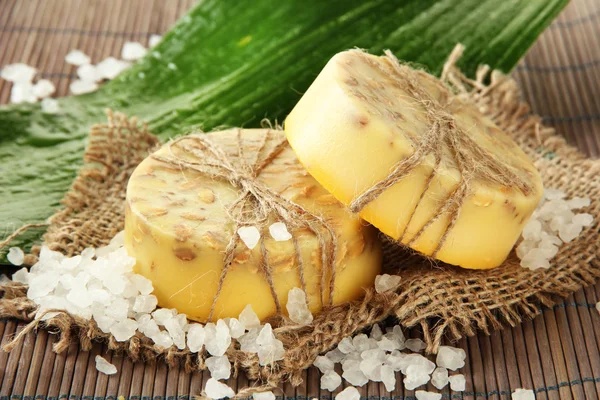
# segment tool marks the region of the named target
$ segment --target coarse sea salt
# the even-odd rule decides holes
[[[17,82],[13,84],[11,89],[10,102],[15,104],[26,103],[33,103],[37,102],[37,98],[33,91],[33,85],[29,82]]]
[[[44,98],[40,103],[42,112],[48,114],[55,114],[59,112],[60,108],[59,104],[57,100],[52,98]]]
[[[346,388],[339,393],[335,396],[335,400],[360,400],[360,392],[354,387],[351,386]]]
[[[98,355],[95,358],[96,369],[100,372],[107,375],[111,375],[116,374],[117,370],[116,366],[110,363],[105,359]]]
[[[443,397],[441,393],[430,392],[421,390],[419,390],[415,392],[415,396],[417,400],[439,400]]]
[[[533,390],[529,390],[520,388],[514,391],[511,395],[511,399],[514,400],[535,400],[535,394]]]
[[[235,396],[235,392],[230,387],[225,384],[220,382],[214,378],[210,378],[207,382],[204,391],[207,397],[214,399],[230,398]]]
[[[90,64],[91,58],[83,52],[79,50],[71,50],[65,57],[65,62],[72,65],[79,66],[87,64]]]
[[[283,222],[276,222],[269,226],[269,231],[272,238],[277,241],[287,241],[291,239],[292,237],[286,226]]]
[[[72,93],[76,95],[88,93],[92,92],[98,89],[98,85],[94,82],[91,81],[75,80],[70,83],[69,88]]]
[[[375,289],[377,293],[383,293],[393,289],[397,287],[401,279],[401,277],[397,275],[384,274],[376,276],[375,281]]]
[[[130,61],[134,61],[139,59],[143,57],[147,53],[147,49],[139,42],[126,42],[122,48],[121,57],[124,60]]]
[[[301,289],[296,287],[291,289],[288,293],[288,297],[286,307],[289,316],[292,321],[298,324],[306,325],[312,323],[313,319],[313,316],[308,307],[305,292]]]
[[[152,34],[149,39],[149,43],[148,44],[150,48],[155,47],[162,39],[162,35]]]
[[[20,266],[23,264],[25,255],[24,254],[23,250],[17,247],[10,247],[6,257],[8,261],[12,264],[16,266]]]
[[[590,199],[578,197],[566,200],[566,194],[560,190],[550,188],[545,190],[543,198],[522,232],[522,240],[516,248],[516,254],[521,259],[520,265],[531,270],[550,268],[550,261],[558,252],[559,247],[564,243],[568,243],[574,240],[582,233],[583,229],[593,224],[594,217],[588,213],[575,213],[576,210],[587,207],[591,204]]]
[[[240,238],[249,249],[254,249],[260,240],[261,235],[258,229],[254,226],[247,226],[238,228],[237,233]]]
[[[53,94],[56,90],[55,85],[50,81],[45,79],[41,79],[34,84],[33,89],[33,93],[37,98],[42,99],[47,97]]]
[[[28,65],[21,63],[15,63],[3,67],[0,73],[0,77],[10,82],[17,83],[31,83],[33,79],[37,72],[37,69]]]

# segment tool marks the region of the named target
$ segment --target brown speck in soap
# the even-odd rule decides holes
[[[369,119],[368,116],[364,115],[362,115],[358,117],[358,122],[361,126],[365,126],[369,123]]]
[[[195,259],[196,257],[196,253],[190,249],[188,248],[174,248],[173,252],[177,258],[183,261],[191,261]]]

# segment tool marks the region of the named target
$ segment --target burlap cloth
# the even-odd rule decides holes
[[[454,340],[477,331],[489,332],[506,324],[513,326],[538,314],[542,305],[551,306],[553,295],[565,296],[585,285],[592,284],[600,275],[598,223],[600,219],[600,162],[587,159],[548,128],[542,126],[539,117],[529,113],[529,107],[522,102],[515,82],[507,76],[480,67],[475,81],[467,80],[450,62],[445,69],[445,79],[463,97],[471,100],[501,127],[506,130],[533,160],[541,173],[546,187],[561,189],[570,196],[590,197],[593,203],[586,210],[596,219],[576,240],[561,247],[548,270],[531,271],[520,267],[514,252],[503,265],[493,270],[473,271],[434,263],[395,245],[386,244],[384,261],[387,272],[402,275],[402,282],[396,291],[379,294],[368,288],[362,300],[328,308],[316,316],[311,326],[294,326],[280,320],[274,320],[276,334],[286,348],[286,358],[272,366],[260,367],[257,356],[240,351],[235,341],[228,351],[236,373],[243,368],[250,379],[260,380],[266,387],[288,379],[294,385],[301,383],[301,371],[311,365],[316,356],[334,347],[340,340],[390,316],[395,316],[404,327],[421,326],[429,352],[434,352],[445,335]],[[133,169],[159,142],[143,125],[122,115],[109,113],[109,123],[93,127],[85,155],[86,164],[63,201],[64,209],[51,218],[44,240],[51,248],[71,255],[87,247],[104,245],[123,227],[126,183]],[[113,337],[98,330],[94,323],[64,313],[45,322],[33,320],[15,339],[20,340],[26,333],[40,326],[60,333],[60,340],[55,343],[55,351],[64,351],[72,339],[78,338],[83,350],[90,350],[93,340],[105,340],[110,349],[125,352],[135,360],[163,357],[170,363],[183,362],[187,370],[204,369],[203,354],[191,354],[186,350],[155,348],[150,340],[139,334],[126,342],[116,342]],[[8,284],[2,287],[4,296],[0,303],[0,316],[32,320],[37,306],[25,297],[26,287]],[[15,345],[14,340],[6,346],[8,351]]]

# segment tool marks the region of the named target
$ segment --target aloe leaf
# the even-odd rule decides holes
[[[261,119],[282,120],[332,55],[347,48],[358,47],[377,53],[389,48],[401,59],[420,64],[434,73],[439,73],[448,54],[459,41],[467,47],[459,65],[471,76],[478,65],[484,63],[507,72],[516,64],[541,32],[566,5],[568,0],[389,0],[255,0],[250,4],[234,0],[203,0],[179,21],[148,56],[94,93],[60,99],[61,114],[44,115],[37,104],[0,106],[0,238],[9,234],[24,223],[41,222],[54,213],[81,165],[88,131],[92,124],[105,121],[104,109],[110,108],[147,121],[152,131],[163,139],[177,135],[196,125],[208,131],[218,126],[257,126]],[[12,244],[27,248],[41,236],[42,229],[21,235]]]

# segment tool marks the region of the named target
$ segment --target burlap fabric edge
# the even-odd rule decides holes
[[[553,261],[552,269],[537,272],[521,269],[514,255],[500,268],[487,271],[469,271],[449,266],[437,265],[395,245],[385,245],[385,270],[399,273],[404,279],[395,291],[378,294],[370,287],[362,300],[326,309],[316,316],[312,325],[299,327],[279,319],[275,333],[287,349],[285,359],[272,366],[260,366],[257,356],[240,351],[235,341],[228,351],[235,373],[243,369],[250,377],[267,385],[256,390],[274,386],[285,379],[296,385],[301,383],[301,371],[311,365],[316,356],[334,347],[340,340],[392,315],[405,327],[421,325],[429,352],[434,352],[447,334],[454,339],[499,328],[505,324],[514,325],[539,313],[541,305],[552,305],[552,295],[564,296],[595,281],[600,275],[598,232],[599,206],[594,203],[587,211],[595,216],[595,224],[584,231],[579,239],[563,246]],[[127,178],[135,167],[160,142],[137,120],[109,112],[109,123],[92,127],[85,157],[86,164],[63,201],[64,209],[53,216],[44,239],[51,248],[70,254],[89,246],[99,246],[107,243],[111,237],[123,228],[124,200]],[[468,98],[509,133],[535,161],[543,176],[546,186],[562,189],[572,196],[580,195],[595,199],[600,198],[600,162],[587,159],[551,129],[543,126],[539,117],[531,114],[527,105],[521,101],[516,83],[510,78],[485,67],[479,69],[475,80],[466,79],[453,64],[458,54],[453,55],[444,69],[443,78],[459,96]],[[164,349],[154,346],[151,340],[139,334],[125,342],[118,342],[111,336],[100,331],[93,322],[64,313],[45,321],[35,319],[36,305],[26,297],[26,286],[5,283],[0,289],[5,293],[0,302],[0,318],[12,317],[31,321],[4,349],[9,350],[28,333],[40,327],[59,332],[60,336],[54,347],[57,352],[64,351],[72,340],[80,340],[82,350],[90,350],[93,340],[104,340],[110,349],[126,353],[134,360],[148,360],[162,356],[170,364],[182,362],[187,370],[204,369],[204,354],[193,354],[186,350]]]

